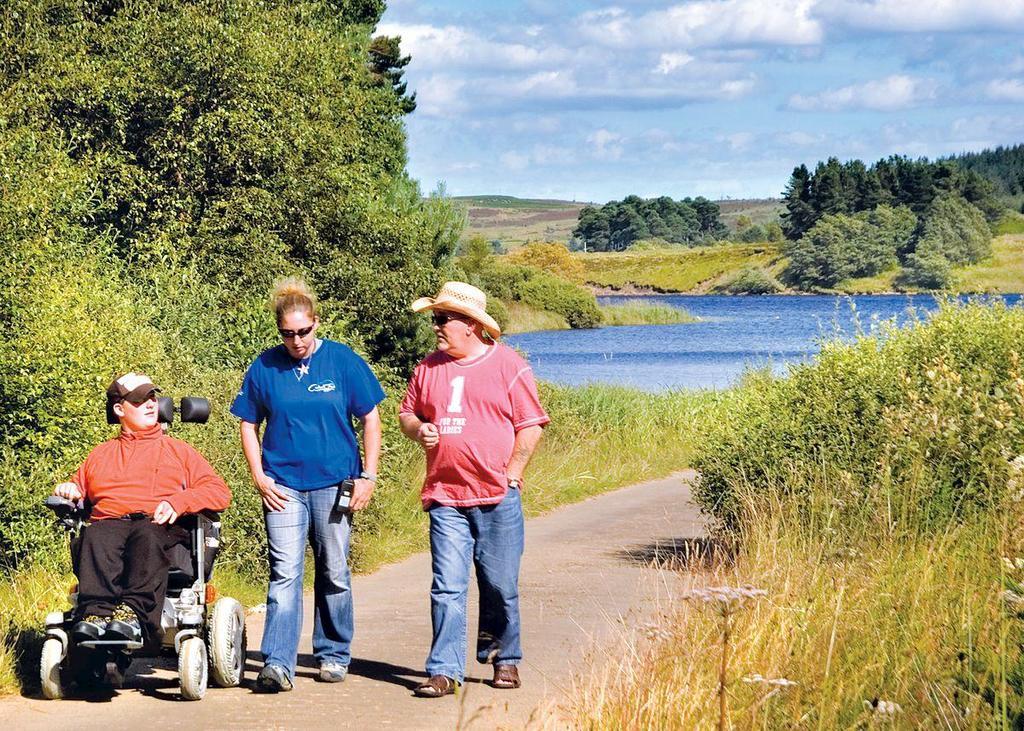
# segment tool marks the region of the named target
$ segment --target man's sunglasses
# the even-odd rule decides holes
[[[439,327],[443,327],[448,322],[452,320],[457,320],[464,321],[464,318],[460,314],[445,312],[434,312],[431,317],[433,324]]]
[[[156,401],[158,397],[156,393],[154,392],[142,397],[137,397],[133,399],[124,398],[122,401],[129,403],[137,407],[142,405],[150,401]]]
[[[303,338],[309,335],[313,330],[316,324],[298,330],[278,329],[280,336],[284,339],[288,339],[296,337]]]

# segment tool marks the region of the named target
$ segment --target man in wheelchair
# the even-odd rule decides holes
[[[189,540],[187,532],[175,523],[180,516],[205,510],[222,511],[230,504],[230,490],[202,455],[188,444],[165,434],[158,420],[157,388],[146,375],[128,372],[113,381],[107,391],[107,403],[122,427],[118,436],[95,447],[68,482],[58,485],[53,494],[69,500],[83,500],[91,505],[91,522],[82,532],[75,569],[79,581],[77,610],[72,635],[76,642],[103,640],[143,641],[145,648],[159,648],[161,639],[161,615],[168,583],[169,551]]]

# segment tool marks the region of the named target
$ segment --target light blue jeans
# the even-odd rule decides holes
[[[522,659],[518,586],[520,561],[524,546],[523,514],[519,490],[510,489],[504,499],[496,505],[462,508],[434,505],[429,511],[433,577],[431,599],[433,642],[426,664],[427,675],[445,675],[462,682],[465,672],[467,636],[467,599],[471,561],[475,565],[480,598],[480,610],[478,622],[477,661],[484,663],[517,665]]]
[[[351,523],[350,514],[332,511],[337,489],[332,487],[309,491],[298,491],[278,484],[289,499],[283,512],[265,511],[271,574],[267,600],[267,614],[261,648],[265,664],[277,665],[285,669],[290,679],[294,676],[303,618],[303,579],[306,541],[312,546],[315,563],[313,653],[319,664],[330,662],[347,666],[351,660],[350,649],[354,628],[351,580],[348,558]]]

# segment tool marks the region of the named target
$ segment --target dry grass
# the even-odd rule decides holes
[[[776,277],[780,272],[784,262],[776,244],[723,244],[709,247],[683,248],[678,247],[632,252],[577,254],[585,264],[587,281],[597,286],[615,289],[651,289],[662,292],[706,292],[735,275],[746,267],[763,268]]]
[[[996,720],[1000,679],[999,657],[1006,621],[999,599],[999,533],[995,526],[957,527],[927,542],[886,541],[865,534],[860,543],[837,546],[798,529],[781,513],[757,520],[736,563],[693,575],[693,586],[755,586],[767,590],[767,596],[734,615],[726,676],[728,728],[796,728],[847,729],[894,725],[901,728],[988,728]],[[574,726],[595,729],[679,729],[714,728],[719,722],[718,690],[722,645],[722,618],[716,613],[684,601],[681,595],[625,639],[620,662],[597,667],[578,691],[569,710]],[[878,701],[898,704],[897,710]]]

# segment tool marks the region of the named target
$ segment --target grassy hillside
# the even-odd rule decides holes
[[[463,240],[475,235],[481,235],[490,241],[499,241],[506,249],[513,250],[530,241],[548,241],[567,242],[576,226],[579,212],[587,204],[573,202],[537,199],[522,199],[509,196],[483,195],[478,196],[454,197],[454,201],[466,209],[467,224],[463,233]]]
[[[784,260],[775,244],[723,244],[715,246],[688,249],[680,248],[667,248],[631,252],[578,254],[584,264],[586,281],[597,286],[620,290],[649,289],[661,292],[709,292],[733,278],[745,267],[765,269],[776,277],[781,270]]]
[[[749,200],[726,200],[716,201],[720,208],[720,219],[732,230],[736,229],[736,220],[741,216],[747,216],[753,224],[759,225],[779,220],[779,216],[786,209],[780,199],[751,199]]]

